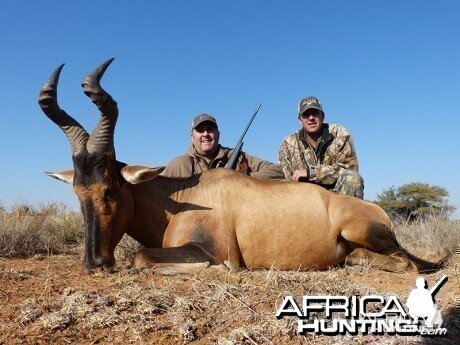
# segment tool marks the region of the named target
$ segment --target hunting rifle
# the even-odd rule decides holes
[[[253,121],[259,110],[262,104],[263,103],[260,103],[255,111],[237,143],[234,149],[230,158],[225,166],[225,168],[232,169],[234,169],[235,164],[239,154],[240,154],[243,144],[243,140],[245,135]]]

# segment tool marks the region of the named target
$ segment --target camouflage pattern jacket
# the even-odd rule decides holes
[[[279,165],[282,167],[285,177],[292,180],[292,176],[295,170],[304,169],[310,169],[309,181],[315,183],[325,185],[332,185],[336,183],[340,170],[345,169],[358,171],[358,160],[350,133],[342,125],[324,123],[322,135],[318,143],[316,150],[310,145],[306,139],[306,134],[302,128],[284,139],[279,150]]]
[[[163,176],[174,177],[188,177],[219,167],[224,167],[234,150],[220,145],[219,144],[217,156],[209,163],[196,151],[192,144],[188,151],[185,155],[179,156],[172,160],[166,167],[162,174]],[[280,180],[284,179],[284,175],[282,169],[277,165],[243,152],[238,156],[237,165],[235,170],[256,178],[271,180]]]

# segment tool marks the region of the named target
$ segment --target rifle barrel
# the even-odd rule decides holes
[[[238,142],[241,142],[246,134],[253,121],[259,110],[262,104],[263,103],[260,103],[255,111],[252,116],[250,120],[242,134]]]
[[[260,103],[255,111],[237,143],[229,160],[225,166],[225,168],[233,169],[234,165],[241,150],[243,145],[243,139],[252,123],[260,108],[262,104],[263,103]]]

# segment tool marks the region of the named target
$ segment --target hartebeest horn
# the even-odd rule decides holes
[[[46,116],[59,126],[69,139],[71,146],[72,154],[77,155],[85,146],[88,139],[89,135],[80,123],[79,123],[59,107],[57,100],[57,87],[60,74],[64,64],[62,64],[55,70],[48,81],[44,85],[40,91],[39,98],[39,105]]]
[[[113,57],[105,62],[84,78],[82,85],[85,94],[90,97],[93,103],[97,106],[101,113],[101,117],[99,122],[90,136],[87,146],[87,150],[91,153],[96,152],[103,152],[114,148],[113,140],[115,127],[118,116],[118,109],[116,101],[100,86],[100,81],[105,71],[114,59]]]

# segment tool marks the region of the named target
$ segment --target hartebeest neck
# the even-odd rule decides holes
[[[163,237],[166,229],[172,217],[181,212],[188,206],[192,192],[198,184],[200,177],[199,175],[186,179],[169,178],[160,176],[150,181],[136,185],[130,185],[134,204],[132,226],[127,231],[128,234],[146,247],[161,247],[163,243]]]

